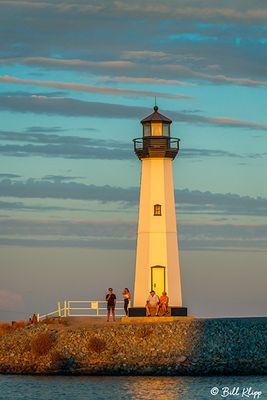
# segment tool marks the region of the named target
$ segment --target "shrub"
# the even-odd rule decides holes
[[[40,333],[39,335],[32,338],[31,341],[31,352],[36,356],[40,356],[48,354],[50,350],[51,350],[55,343],[55,339],[51,334],[47,333]]]
[[[0,323],[0,336],[4,336],[8,334],[8,333],[12,331],[12,328],[10,324],[6,323],[2,323],[1,325]]]
[[[15,330],[21,328],[23,328],[28,324],[24,321],[12,321],[12,329]]]
[[[106,347],[106,342],[104,340],[97,337],[91,337],[88,344],[88,349],[99,354],[104,351],[105,351]]]

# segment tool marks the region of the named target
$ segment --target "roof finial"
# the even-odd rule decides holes
[[[158,110],[157,102],[156,99],[156,95],[155,97],[155,102],[154,111],[157,112]]]

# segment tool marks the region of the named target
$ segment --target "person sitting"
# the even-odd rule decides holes
[[[162,296],[160,298],[160,303],[159,307],[162,311],[162,315],[165,316],[167,312],[168,309],[169,297],[168,297],[166,292],[164,292],[166,291],[162,292]]]
[[[158,315],[159,307],[159,297],[154,293],[156,292],[152,290],[151,292],[150,290],[150,294],[147,299],[146,304],[146,312],[148,317],[152,316],[151,315],[151,311],[154,310],[156,311],[155,316],[160,316]]]

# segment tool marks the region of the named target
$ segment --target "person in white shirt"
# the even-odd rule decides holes
[[[160,316],[158,315],[159,307],[159,297],[154,293],[156,292],[152,290],[151,292],[150,290],[150,294],[147,299],[146,304],[146,312],[148,317],[152,316],[151,315],[151,309],[155,310],[156,311],[155,316]]]

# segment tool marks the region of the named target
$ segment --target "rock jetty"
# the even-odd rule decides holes
[[[62,374],[85,375],[197,375],[220,374],[267,374],[267,318],[259,318],[181,319],[168,322],[154,322],[147,319],[147,322],[132,322],[124,323],[120,321],[110,323],[94,320],[87,324],[85,320],[52,319],[34,325],[20,326],[14,329],[7,326],[0,331],[0,373],[13,374]]]

